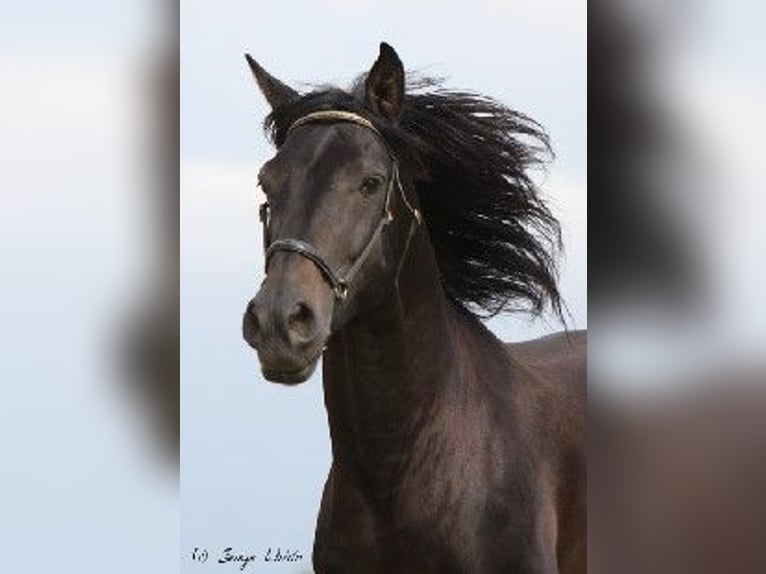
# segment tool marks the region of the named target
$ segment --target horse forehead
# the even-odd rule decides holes
[[[375,135],[366,128],[349,124],[340,124],[324,125],[319,123],[314,125],[308,125],[302,128],[303,134],[296,134],[296,159],[307,169],[318,167],[326,168],[351,162],[363,160],[385,150],[377,140]]]

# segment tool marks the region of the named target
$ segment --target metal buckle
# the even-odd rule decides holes
[[[337,284],[334,288],[334,292],[337,299],[342,301],[345,300],[348,294],[348,286],[345,281],[341,280]]]
[[[259,216],[260,220],[263,224],[267,224],[269,215],[269,206],[268,202],[263,202],[259,207]]]

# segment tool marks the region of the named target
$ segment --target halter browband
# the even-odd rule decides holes
[[[339,110],[325,110],[310,113],[298,119],[290,125],[285,135],[285,140],[297,128],[308,123],[319,121],[333,120],[343,122],[350,122],[368,128],[382,138],[380,133],[372,122],[357,114],[350,112]]]
[[[345,273],[333,270],[318,250],[308,242],[298,239],[288,238],[271,241],[268,233],[269,219],[269,207],[267,202],[260,206],[260,217],[264,227],[265,266],[267,272],[271,256],[277,252],[293,252],[308,259],[315,264],[324,279],[329,284],[338,300],[344,300],[347,296],[349,285],[372,251],[375,243],[385,227],[395,218],[390,205],[394,187],[398,187],[404,204],[413,215],[413,219],[404,252],[398,268],[399,270],[409,248],[410,240],[421,219],[420,211],[412,206],[407,198],[399,177],[398,163],[386,144],[387,149],[392,160],[392,172],[386,192],[383,214],[375,230],[363,249]],[[296,128],[309,123],[322,121],[351,122],[371,130],[382,139],[382,135],[370,121],[355,113],[338,110],[326,110],[310,113],[300,118],[291,124],[286,133],[285,140]]]

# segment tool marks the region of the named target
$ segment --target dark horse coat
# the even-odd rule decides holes
[[[293,385],[306,379],[323,356],[323,381],[332,442],[333,463],[324,489],[312,558],[317,573],[585,573],[585,334],[574,331],[506,346],[478,321],[476,311],[494,313],[523,306],[539,313],[548,301],[559,312],[554,256],[559,228],[525,171],[548,146],[544,132],[533,121],[484,97],[443,91],[405,93],[403,67],[393,49],[383,43],[376,65],[350,92],[331,89],[300,95],[247,59],[273,110],[266,123],[279,150],[259,173],[268,204],[262,208],[268,277],[244,314],[243,333],[257,351],[266,378]]]

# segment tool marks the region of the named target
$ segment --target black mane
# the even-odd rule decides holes
[[[559,224],[541,198],[539,190],[528,174],[528,169],[542,163],[550,154],[549,137],[538,123],[490,98],[466,92],[443,90],[437,81],[421,80],[407,93],[400,121],[395,126],[377,117],[364,107],[361,94],[363,81],[357,82],[350,93],[334,88],[319,89],[273,111],[265,120],[266,133],[278,148],[283,142],[288,128],[297,119],[314,111],[332,109],[351,111],[366,117],[376,125],[403,166],[413,177],[436,256],[445,292],[458,304],[479,316],[492,316],[503,311],[529,311],[538,315],[549,305],[560,319],[562,303],[557,285],[556,258],[561,246]]]

